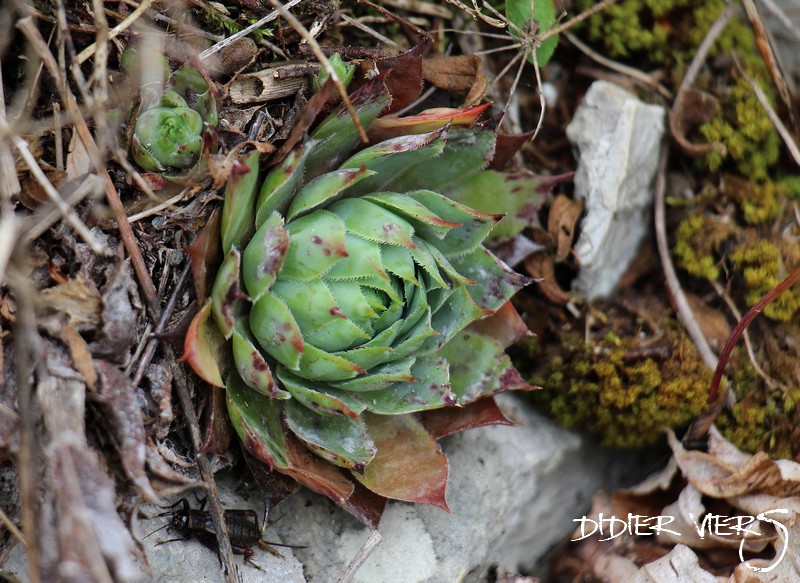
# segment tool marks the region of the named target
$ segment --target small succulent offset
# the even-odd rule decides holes
[[[333,112],[258,185],[258,153],[243,158],[227,187],[221,221],[223,261],[213,284],[209,302],[196,318],[186,342],[186,358],[203,378],[226,389],[229,416],[245,448],[258,459],[351,509],[361,486],[384,497],[444,506],[447,463],[434,439],[470,426],[506,422],[491,396],[504,390],[529,389],[503,350],[527,331],[508,300],[528,282],[491,254],[482,244],[504,215],[476,211],[455,199],[477,197],[472,186],[507,180],[504,174],[486,168],[494,154],[497,137],[495,122],[475,123],[484,108],[432,110],[411,118],[378,118],[391,99],[383,83],[373,79],[350,96],[362,125],[368,128],[373,144],[359,150],[359,133],[343,106]],[[225,337],[232,364],[226,369],[205,356],[217,333]],[[541,199],[541,181],[509,177],[505,187]],[[485,205],[502,192],[481,192]]]
[[[171,74],[166,85],[158,83],[143,87],[141,94],[142,102],[131,139],[131,154],[138,165],[145,170],[158,173],[188,170],[198,162],[204,143],[203,133],[206,124],[213,126],[218,122],[214,94],[208,83],[197,69],[187,64]],[[159,55],[163,68],[169,69],[165,59]]]

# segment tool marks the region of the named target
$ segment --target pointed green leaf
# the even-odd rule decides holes
[[[309,344],[306,344],[298,368],[294,370],[294,374],[303,378],[322,381],[333,381],[349,379],[366,372],[363,368],[343,357],[331,354]]]
[[[232,346],[234,362],[242,381],[251,388],[271,398],[286,399],[290,397],[289,393],[278,388],[273,378],[269,365],[255,344],[255,340],[245,320],[241,319],[234,324]]]
[[[454,183],[447,188],[445,194],[454,200],[473,209],[487,213],[501,211],[507,213],[492,231],[486,242],[490,244],[500,243],[516,235],[535,221],[539,209],[544,202],[553,183],[529,173],[508,174],[491,170],[486,170]]]
[[[498,343],[474,332],[464,331],[451,339],[437,354],[450,362],[451,387],[461,406],[483,397],[510,390],[529,390],[533,388],[524,381]]]
[[[343,415],[354,418],[358,417],[365,409],[366,405],[348,392],[335,389],[325,384],[318,383],[297,377],[282,367],[278,367],[277,375],[283,385],[289,392],[291,396],[310,409],[321,414],[330,415]]]
[[[432,232],[436,238],[442,239],[453,228],[460,227],[462,223],[445,220],[420,202],[405,194],[400,194],[389,192],[379,192],[363,198],[405,216],[417,229],[426,227],[426,232]]]
[[[359,152],[343,163],[342,168],[354,168],[365,167],[369,170],[373,171],[374,175],[348,190],[348,196],[356,196],[389,189],[394,190],[395,179],[407,172],[410,167],[414,167],[422,161],[437,157],[444,151],[446,140],[446,131],[442,129],[424,135],[408,135],[384,141]]]
[[[347,250],[348,256],[339,261],[327,272],[326,277],[333,280],[350,280],[368,277],[378,277],[388,282],[389,278],[388,274],[384,271],[380,247],[376,243],[348,233],[345,237],[345,246]]]
[[[339,217],[325,210],[317,210],[287,224],[285,228],[291,234],[283,268],[280,273],[281,278],[300,280],[310,280],[318,277],[327,271],[342,259],[349,255],[345,245],[345,225]]]
[[[329,207],[330,211],[343,219],[348,231],[365,239],[378,243],[408,247],[413,247],[412,238],[415,231],[408,221],[385,209],[364,199],[347,199],[336,202]]]
[[[286,423],[290,430],[315,454],[335,465],[349,469],[355,472],[362,472],[364,468],[375,456],[376,450],[363,419],[334,415],[320,415],[293,400],[286,402]]]
[[[247,298],[240,288],[240,255],[237,249],[233,248],[226,255],[214,281],[210,296],[212,310],[216,321],[226,339],[230,339],[233,329],[235,320],[242,300]]]
[[[288,467],[285,436],[280,417],[284,401],[270,400],[245,385],[237,374],[233,373],[229,376],[226,393],[229,415],[233,426],[247,451],[268,465],[271,469]]]
[[[289,233],[283,228],[283,220],[278,213],[273,213],[258,229],[243,253],[243,263],[242,276],[247,292],[254,301],[258,300],[272,285],[281,269],[289,247],[290,238]]]
[[[476,305],[465,287],[460,287],[450,294],[440,308],[432,316],[432,326],[440,335],[429,338],[422,350],[429,351],[442,346],[456,334],[472,322],[485,315],[484,311]]]
[[[472,285],[466,287],[475,303],[488,313],[496,311],[520,289],[529,283],[530,279],[513,271],[483,247],[479,248],[465,256],[450,258],[454,266],[464,276],[477,281]]]
[[[376,173],[362,166],[358,168],[333,171],[319,176],[303,187],[293,199],[287,213],[287,219],[291,220],[298,216],[332,202],[337,199],[342,192]]]
[[[265,220],[274,212],[284,213],[290,202],[302,183],[306,161],[310,153],[317,144],[313,141],[309,140],[292,151],[280,165],[269,172],[263,182],[259,192],[256,207],[256,215],[255,226],[260,227]]]
[[[369,374],[355,378],[350,380],[333,383],[335,387],[343,390],[355,392],[372,391],[391,386],[395,383],[400,382],[409,382],[415,380],[411,373],[411,368],[414,363],[414,357],[402,360],[396,360],[374,368]]]
[[[291,370],[296,370],[300,365],[300,361],[304,351],[304,343],[302,334],[291,312],[283,301],[271,294],[267,293],[254,303],[250,315],[249,322],[251,331],[261,347],[271,356]]]
[[[255,228],[253,220],[254,207],[257,190],[259,167],[259,151],[252,151],[246,158],[235,161],[231,175],[226,187],[221,223],[221,233],[223,245],[223,252],[227,253],[234,247],[240,250],[244,248]]]
[[[369,410],[375,413],[387,415],[404,414],[452,406],[456,404],[456,398],[450,389],[449,372],[449,364],[444,358],[437,356],[428,356],[417,359],[411,371],[416,380],[409,382],[397,382],[382,390],[362,393],[361,397]]]
[[[421,285],[416,276],[416,267],[409,249],[403,247],[391,246],[386,246],[381,249],[381,253],[383,266],[386,270],[400,278],[417,286]]]

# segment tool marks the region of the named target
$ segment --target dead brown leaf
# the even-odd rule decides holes
[[[114,365],[104,360],[95,360],[94,364],[99,372],[100,390],[97,395],[100,408],[104,414],[103,418],[119,449],[121,462],[126,473],[142,494],[152,503],[158,503],[159,499],[153,490],[145,473],[146,449],[146,433],[143,421],[141,407],[136,396],[136,391],[129,378]]]
[[[70,280],[63,284],[42,290],[38,297],[39,303],[37,307],[45,311],[51,310],[67,315],[69,325],[79,331],[87,329],[92,329],[99,325],[102,303],[102,299],[97,289],[82,276],[78,275],[75,279]]]
[[[81,335],[73,328],[68,324],[64,324],[60,330],[60,337],[69,350],[73,365],[78,372],[84,377],[87,386],[92,392],[95,388],[97,380],[97,375],[94,369],[91,353],[87,344]]]
[[[100,356],[118,362],[123,362],[127,359],[129,351],[138,338],[136,310],[141,308],[138,292],[138,288],[131,273],[129,259],[110,265],[105,271],[106,283],[101,291],[102,309],[100,316],[100,338],[91,345],[94,356]]]
[[[468,107],[479,103],[485,93],[488,83],[487,79],[484,73],[482,59],[477,55],[458,55],[454,56],[435,56],[422,60],[422,78],[437,87],[450,92],[467,92],[463,107]]]
[[[563,304],[568,302],[573,298],[561,288],[556,281],[554,268],[555,264],[553,256],[546,252],[539,252],[531,255],[526,258],[523,263],[525,269],[530,276],[535,279],[542,293],[551,301],[555,303]]]
[[[556,251],[554,259],[557,264],[566,260],[569,256],[577,223],[583,211],[583,201],[573,200],[563,195],[557,195],[554,199],[549,210],[547,231],[556,243]]]

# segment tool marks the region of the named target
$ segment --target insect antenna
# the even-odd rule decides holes
[[[169,528],[171,525],[171,523],[166,523],[168,524],[163,525],[144,536],[142,539],[143,540],[160,531]],[[155,515],[158,516],[165,516],[165,514],[158,514],[160,515]]]

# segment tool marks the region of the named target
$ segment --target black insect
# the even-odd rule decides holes
[[[283,557],[273,546],[291,546],[268,542],[263,540],[256,512],[251,509],[225,509],[223,515],[233,552],[244,556],[244,561],[260,569],[262,568],[252,561],[254,553],[251,547],[256,546],[278,557]],[[210,548],[217,550],[216,530],[209,512],[205,510],[206,499],[202,500],[200,508],[196,509],[192,508],[186,498],[182,498],[172,505],[167,507],[169,511],[155,516],[171,516],[171,522],[161,528],[171,528],[184,536],[164,541],[157,544],[164,544],[170,542],[195,538]]]

